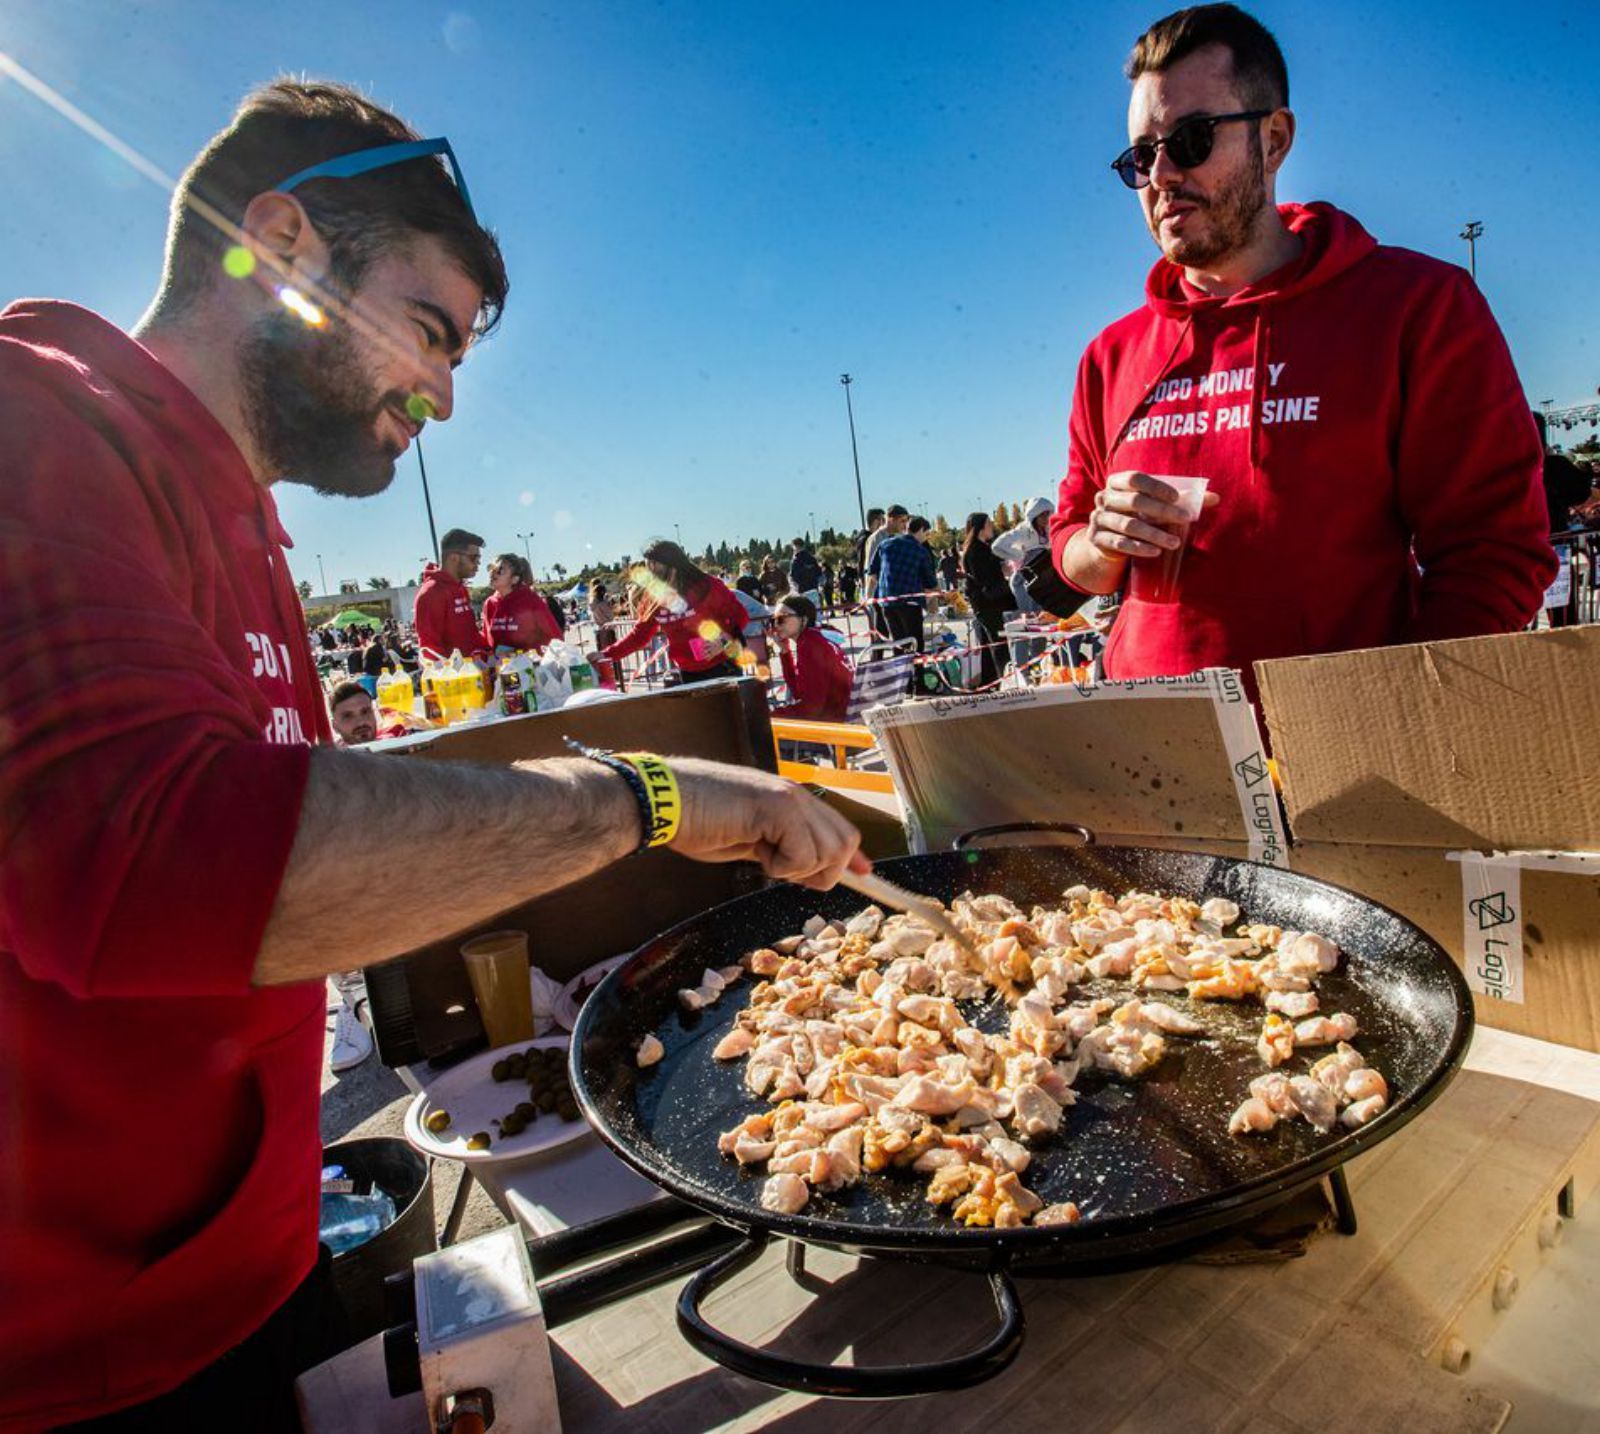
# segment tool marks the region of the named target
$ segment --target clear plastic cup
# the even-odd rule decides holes
[[[481,934],[462,944],[461,952],[491,1047],[497,1047],[534,1038],[528,934],[522,931],[504,930]]]
[[[1187,520],[1178,534],[1181,540],[1177,547],[1163,550],[1155,557],[1132,559],[1128,595],[1146,603],[1171,603],[1178,600],[1179,574],[1193,524],[1200,517],[1208,484],[1206,477],[1150,475],[1177,492],[1177,504],[1185,513]]]

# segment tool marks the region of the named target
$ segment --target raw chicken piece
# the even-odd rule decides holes
[[[1059,1127],[1062,1116],[1062,1107],[1033,1082],[1024,1082],[1013,1093],[1014,1125],[1019,1134],[1028,1140],[1054,1132]]]
[[[936,933],[919,923],[908,923],[885,935],[885,939],[898,956],[919,956],[928,950],[936,938]]]
[[[913,1161],[912,1168],[915,1172],[929,1174],[948,1166],[966,1163],[966,1156],[956,1149],[942,1145],[926,1150]]]
[[[871,940],[876,938],[884,922],[884,913],[877,906],[869,906],[844,923],[847,934],[861,935]]]
[[[1320,1132],[1325,1133],[1336,1123],[1338,1113],[1336,1097],[1322,1083],[1308,1076],[1293,1076],[1289,1082],[1291,1098],[1300,1114]]]
[[[755,1038],[752,1032],[742,1027],[735,1027],[724,1036],[713,1049],[713,1058],[720,1061],[735,1059],[749,1052],[753,1046]]]
[[[1340,1122],[1350,1128],[1357,1128],[1367,1123],[1386,1108],[1387,1100],[1384,1095],[1374,1095],[1350,1105],[1339,1115]]]
[[[1295,1043],[1300,1046],[1324,1045],[1348,1041],[1354,1037],[1357,1031],[1357,1023],[1354,1017],[1344,1013],[1336,1013],[1328,1017],[1317,1016],[1301,1022],[1294,1027]]]
[[[812,1129],[827,1133],[840,1131],[865,1117],[867,1113],[865,1105],[852,1101],[839,1104],[827,1105],[810,1104],[805,1109],[804,1123]]]
[[[1073,1202],[1068,1201],[1048,1205],[1034,1215],[1032,1222],[1035,1227],[1065,1224],[1074,1224],[1080,1222],[1081,1216],[1078,1206]]]
[[[664,1057],[664,1045],[653,1033],[644,1037],[636,1049],[636,1065],[641,1069],[651,1067]]]
[[[1025,1170],[1031,1162],[1031,1153],[1023,1145],[1002,1135],[988,1137],[988,1150],[997,1169],[1003,1168],[1020,1173]]]
[[[1249,1089],[1252,1097],[1259,1099],[1277,1116],[1281,1118],[1292,1116],[1297,1112],[1289,1088],[1289,1078],[1279,1070],[1258,1077],[1251,1081]]]
[[[1334,1053],[1321,1057],[1313,1064],[1310,1074],[1325,1085],[1337,1095],[1342,1096],[1347,1078],[1354,1071],[1365,1068],[1364,1057],[1351,1045],[1341,1042]]]
[[[1337,968],[1340,954],[1338,946],[1330,939],[1314,933],[1302,933],[1295,936],[1291,949],[1293,958],[1298,962],[1310,961],[1315,964],[1316,973],[1328,973]],[[1281,959],[1285,947],[1290,945],[1288,932],[1278,946]]]
[[[1229,927],[1238,921],[1241,909],[1233,902],[1225,898],[1213,897],[1201,904],[1200,911],[1201,919],[1212,923],[1221,928]]]
[[[713,993],[713,999],[722,992],[726,984],[725,980],[718,971],[707,968],[702,971],[702,979],[698,986],[701,991]]]
[[[1268,1066],[1275,1067],[1287,1061],[1293,1054],[1295,1037],[1294,1027],[1280,1016],[1268,1013],[1257,1046],[1257,1051]]]
[[[760,1203],[765,1210],[780,1214],[791,1214],[799,1212],[807,1202],[809,1193],[804,1182],[794,1174],[777,1174],[768,1178],[763,1185],[760,1196]]]
[[[677,993],[677,997],[681,1005],[690,1012],[699,1012],[707,1003],[704,996],[699,989],[680,988]]]
[[[971,1080],[952,1086],[923,1075],[915,1075],[908,1078],[906,1083],[894,1097],[891,1103],[898,1106],[936,1116],[944,1116],[952,1114],[971,1101],[976,1092],[976,1085]]]
[[[768,1160],[775,1152],[777,1142],[770,1140],[760,1140],[740,1132],[736,1137],[731,1152],[740,1165],[756,1163]]]
[[[1206,1028],[1202,1023],[1164,1003],[1149,1001],[1133,1001],[1126,1004],[1113,1013],[1112,1020],[1119,1024],[1143,1023],[1169,1034],[1188,1036],[1204,1035]]]
[[[1236,1135],[1269,1132],[1277,1124],[1279,1117],[1265,1101],[1253,1095],[1240,1105],[1231,1115],[1228,1125],[1229,1133]]]
[[[995,1186],[997,1194],[1006,1202],[1013,1205],[1025,1216],[1032,1214],[1043,1207],[1043,1201],[1034,1193],[1023,1186],[1018,1175],[1015,1171],[1008,1170],[996,1175]]]
[[[1299,1020],[1314,1015],[1318,1009],[1318,997],[1313,991],[1293,992],[1269,989],[1262,1002],[1267,1010],[1278,1013],[1292,1020]]]
[[[1388,1085],[1381,1073],[1371,1067],[1360,1067],[1346,1074],[1342,1091],[1343,1098],[1352,1103],[1359,1103],[1376,1096],[1388,1101]]]

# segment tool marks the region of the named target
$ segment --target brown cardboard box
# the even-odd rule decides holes
[[[1490,871],[1491,885],[1464,894],[1463,852],[1591,852],[1600,846],[1600,766],[1587,755],[1600,705],[1600,629],[1592,626],[1273,661],[1256,669],[1289,817],[1292,868],[1358,890],[1398,910],[1441,941],[1465,970],[1484,1024],[1600,1051],[1600,865],[1530,856]]]

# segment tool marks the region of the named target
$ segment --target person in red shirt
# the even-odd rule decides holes
[[[1178,12],[1155,24],[1131,54],[1130,146],[1113,166],[1137,195],[1162,256],[1149,274],[1144,306],[1101,332],[1082,357],[1072,406],[1068,466],[1049,533],[1058,572],[1084,593],[1126,592],[1103,662],[1110,678],[1184,674],[1209,666],[1240,668],[1253,695],[1252,664],[1260,659],[1516,630],[1531,621],[1557,568],[1545,528],[1537,437],[1507,346],[1482,296],[1463,269],[1376,241],[1350,216],[1325,203],[1277,205],[1274,184],[1296,135],[1283,56],[1269,32],[1245,12],[1221,3]],[[1178,571],[1176,601],[1155,601],[1139,572],[1181,545],[1186,519],[1168,475],[1206,478],[1208,507],[1194,524]]]
[[[491,595],[485,600],[483,616],[483,640],[491,651],[525,651],[542,652],[552,640],[561,636],[563,629],[544,598],[533,585],[531,565],[520,555],[506,553],[496,558],[490,569]]]
[[[818,630],[816,606],[807,598],[792,593],[779,601],[771,620],[771,635],[778,645],[782,670],[791,701],[770,711],[772,716],[835,722],[844,721],[853,683],[853,672],[837,646]]]
[[[319,1085],[328,971],[364,966],[449,935],[628,854],[651,829],[629,783],[602,763],[578,757],[488,770],[334,748],[271,490],[282,479],[353,497],[382,491],[423,418],[451,416],[454,366],[499,317],[508,286],[498,248],[432,142],[345,86],[280,80],[254,93],[184,175],[175,197],[161,290],[133,337],[73,304],[24,299],[0,316],[0,853],[0,1092],[4,1093],[5,1153],[0,1165],[0,1431],[16,1434],[129,1412],[138,1428],[247,1430],[296,1428],[292,1376],[325,1353],[326,1269],[318,1264]],[[847,865],[865,871],[854,830],[827,808],[768,773],[674,758],[683,806],[674,849],[705,861],[756,857],[771,874],[826,888]],[[483,863],[480,841],[517,843],[517,863]],[[83,572],[97,574],[96,602],[83,603]]]
[[[440,562],[425,565],[415,603],[414,621],[421,655],[447,660],[457,651],[464,657],[486,658],[491,647],[475,617],[467,584],[479,570],[484,539],[461,528],[452,528],[440,539]]]
[[[681,682],[689,683],[741,675],[733,654],[739,650],[741,631],[748,620],[745,609],[724,583],[699,568],[676,542],[657,540],[646,547],[643,554],[645,573],[638,576],[646,592],[646,605],[632,631],[596,654],[612,662],[645,648],[658,635],[665,636],[668,656]]]

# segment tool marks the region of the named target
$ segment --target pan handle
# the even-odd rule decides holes
[[[925,1363],[863,1368],[810,1363],[787,1358],[738,1341],[708,1324],[699,1306],[721,1284],[760,1256],[770,1237],[759,1232],[695,1273],[680,1294],[676,1313],[681,1334],[700,1353],[731,1371],[772,1386],[834,1398],[890,1399],[957,1390],[977,1385],[1007,1369],[1021,1348],[1024,1332],[1024,1316],[1018,1293],[1008,1273],[998,1270],[987,1275],[1000,1320],[998,1330],[978,1349],[944,1360]]]
[[[981,827],[964,832],[952,842],[952,851],[962,851],[980,839],[998,835],[1021,832],[1066,832],[1078,835],[1085,846],[1095,844],[1096,838],[1094,831],[1081,824],[1069,822],[1015,822]]]

